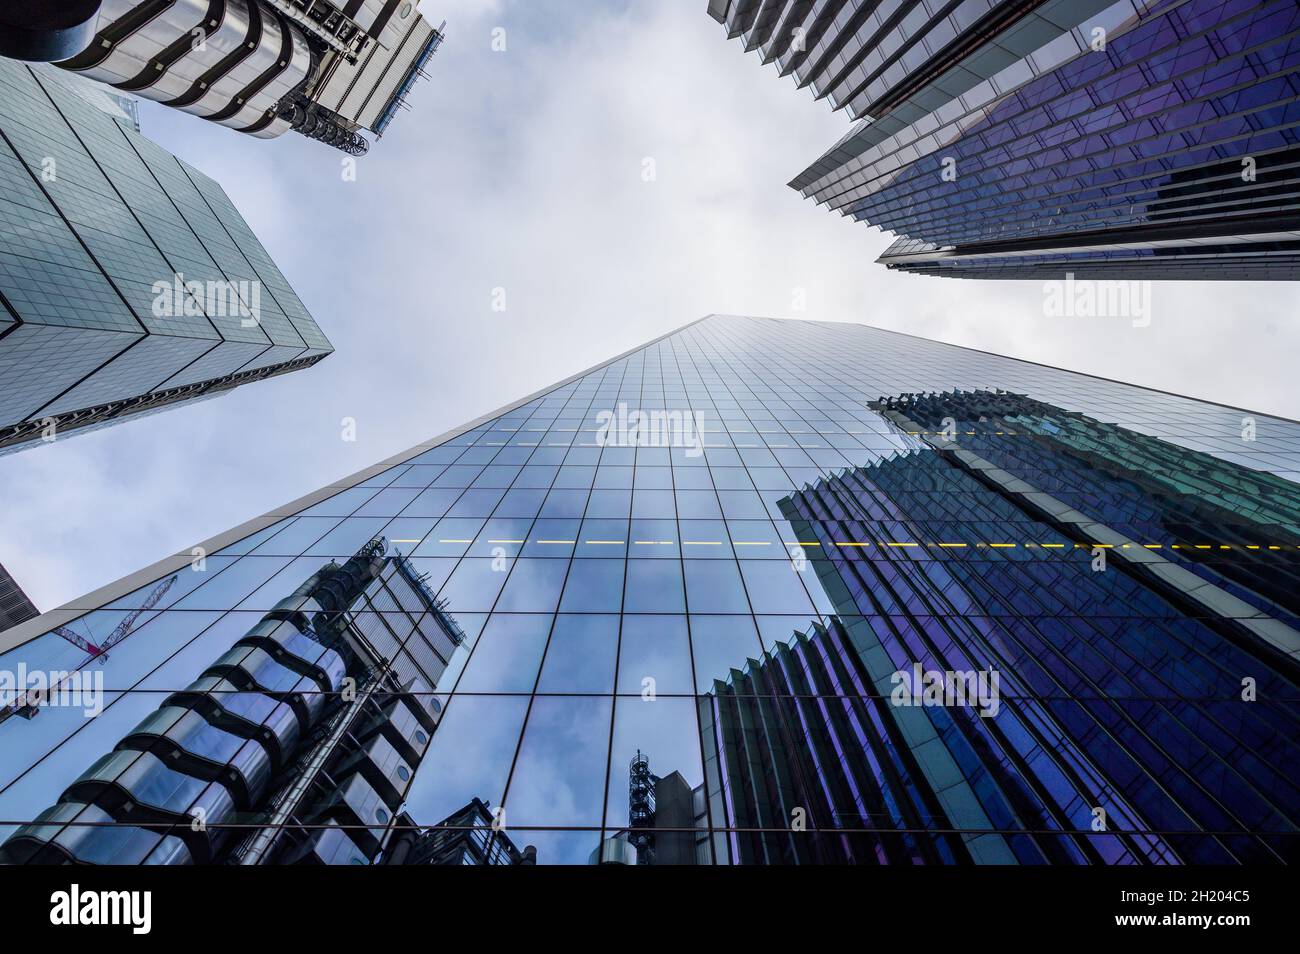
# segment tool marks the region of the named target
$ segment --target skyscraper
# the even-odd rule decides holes
[[[0,565],[0,631],[39,615],[39,612],[31,601],[4,568]]]
[[[297,679],[332,706],[338,679],[360,664],[316,665],[356,628],[304,627],[284,601],[331,565],[353,566],[381,536],[427,592],[416,613],[367,604],[361,619],[393,618],[443,641],[437,653],[414,661],[428,688],[390,687],[390,694],[437,702],[436,723],[407,790],[386,790],[398,825],[343,811],[351,777],[304,755],[251,797],[231,755],[180,761],[187,797],[221,797],[244,825],[213,849],[218,860],[256,832],[284,831],[264,860],[385,860],[383,831],[449,828],[536,846],[540,864],[633,863],[709,863],[1227,863],[1295,860],[1300,819],[1296,575],[1300,567],[1300,423],[857,325],[711,316],[203,543],[201,567],[189,550],[0,635],[0,677],[21,693],[45,679],[41,704],[0,721],[0,819],[40,823],[1,831],[5,853],[77,850],[92,815],[125,843],[175,835],[167,859],[200,858],[206,846],[176,810],[116,796],[104,773],[129,755],[160,751],[156,722],[231,727],[207,698],[221,679],[253,706],[290,709],[304,731],[329,731],[331,709],[304,720]],[[301,789],[308,809],[268,813],[268,793]],[[330,846],[304,839],[320,818],[336,820]],[[244,728],[230,743],[268,750],[272,740]],[[336,757],[348,766],[356,747],[345,738]]]
[[[0,255],[0,452],[219,394],[237,386],[312,365],[334,350],[265,250],[218,184],[139,134],[133,109],[101,87],[53,68],[0,60]]]
[[[1292,40],[1300,15],[1293,2],[1239,0],[1055,0],[1046,3],[968,2],[940,5],[901,1],[853,4],[838,0],[710,0],[709,12],[747,45],[858,122],[844,137],[789,184],[807,198],[899,236],[879,260],[891,268],[936,275],[985,278],[1102,277],[1109,278],[1294,279],[1300,275],[1300,203],[1291,173],[1298,143],[1291,116],[1300,84],[1300,54]]]
[[[61,67],[259,138],[273,138],[291,129],[357,156],[369,149],[362,130],[381,136],[443,38],[442,28],[434,29],[417,10],[419,0],[201,0],[61,0],[52,11],[45,0],[33,5],[24,0],[0,19],[0,54],[28,60],[57,61]]]

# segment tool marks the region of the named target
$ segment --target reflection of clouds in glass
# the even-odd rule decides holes
[[[577,559],[572,564],[565,587],[561,609],[567,612],[617,612],[622,604],[624,560],[596,559]]]
[[[746,616],[706,616],[692,615],[690,619],[692,647],[696,671],[696,691],[702,694],[711,692],[714,680],[727,680],[732,669],[744,669],[748,660],[761,657],[762,651],[752,619]]]
[[[756,613],[806,613],[811,615],[815,612],[801,581],[801,576],[786,562],[751,560],[743,560],[740,565],[752,606]],[[811,585],[819,587],[813,578]]]
[[[609,785],[607,799],[607,829],[617,829],[628,824],[628,766],[638,749],[649,758],[651,771],[658,776],[666,776],[677,770],[693,788],[703,783],[697,716],[694,699],[660,698],[650,703],[639,698],[619,697],[616,702]]]
[[[450,691],[455,687],[472,654],[472,650],[475,645],[488,617],[488,614],[454,613],[453,617],[466,635],[464,642],[454,652],[437,686],[432,688]]]
[[[506,799],[507,818],[509,826],[600,826],[611,708],[610,698],[538,697],[530,713],[522,747]]]
[[[749,613],[749,605],[736,563],[730,560],[708,559],[696,559],[688,562],[685,576],[689,608],[694,611],[708,613]]]
[[[656,694],[688,694],[693,691],[690,667],[690,650],[685,616],[655,615],[635,616],[624,616],[619,664],[618,692],[642,694],[645,678],[654,679],[653,690]]]
[[[460,493],[455,502],[447,512],[448,518],[464,518],[479,517],[492,513],[497,505],[504,495],[505,491],[500,489],[469,488]]]
[[[568,567],[566,561],[561,560],[520,558],[514,561],[508,579],[499,599],[496,609],[501,612],[555,612]]]
[[[357,507],[374,495],[376,488],[363,484],[343,491],[314,505],[306,510],[302,511],[301,516],[320,516],[345,517],[353,513]]]
[[[445,599],[452,613],[471,611],[484,612],[490,611],[506,579],[506,572],[493,569],[493,559],[465,558],[456,569],[438,594],[439,599]]]
[[[450,701],[417,773],[407,800],[408,810],[420,825],[436,824],[477,797],[494,808],[500,805],[528,702],[526,697],[492,696],[457,696]]]
[[[324,560],[318,556],[304,556],[291,561],[287,565],[238,604],[237,609],[246,610],[268,610],[284,599],[322,567]]]
[[[139,688],[172,691],[188,685],[264,616],[258,612],[233,612],[221,614],[215,611],[198,612],[167,612],[162,615],[140,634],[140,642],[132,647],[129,639],[115,649],[105,667],[107,684],[111,688],[126,688],[138,684]],[[114,670],[119,665],[131,667],[129,673]],[[154,700],[156,705],[163,700],[159,694]],[[168,658],[158,651],[164,648]]]
[[[176,571],[174,581],[153,604],[154,609],[161,611],[174,605],[181,599],[234,562],[237,556],[231,554],[240,548],[235,546],[215,555],[207,554],[199,569],[192,563]],[[110,608],[134,609],[143,606],[145,602],[156,595],[165,577],[150,583],[109,604]],[[288,555],[297,555],[296,550]],[[82,619],[88,619],[93,613]]]
[[[402,512],[403,517],[417,517],[437,519],[443,516],[459,494],[458,491],[441,488],[430,488],[421,492]]]
[[[633,559],[628,561],[624,610],[629,613],[650,612],[684,612],[686,608],[683,592],[682,565],[679,560],[651,559]]]
[[[291,556],[254,556],[248,555],[239,559],[223,570],[215,574],[205,569],[201,574],[206,580],[191,593],[173,605],[178,609],[230,609],[291,562]]]
[[[387,521],[381,517],[351,517],[345,520],[305,551],[306,554],[327,557],[348,558],[375,537]]]
[[[614,615],[561,615],[557,619],[545,659],[538,691],[543,693],[568,692],[611,692],[614,684],[615,662],[618,648],[619,618]]]
[[[355,516],[360,517],[369,517],[378,516],[389,517],[394,513],[400,512],[402,508],[412,502],[419,493],[419,489],[409,488],[397,488],[389,487],[379,492],[358,509]]]
[[[278,533],[254,547],[251,551],[260,555],[286,555],[295,556],[314,543],[338,524],[338,517],[299,517],[292,521]]]
[[[552,616],[539,614],[503,615],[490,617],[466,665],[464,676],[456,687],[457,692],[497,692],[528,693],[532,691],[550,630]]]
[[[452,558],[407,558],[418,573],[427,577],[426,584],[430,590],[436,594],[456,567],[457,561]],[[410,553],[410,548],[406,546],[400,546],[396,548],[405,553]]]

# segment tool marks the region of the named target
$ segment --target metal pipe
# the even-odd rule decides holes
[[[288,818],[294,813],[311,784],[349,729],[356,715],[374,693],[379,680],[374,680],[348,707],[338,714],[336,724],[329,736],[318,745],[310,760],[291,785],[279,794],[271,816],[246,848],[241,850],[238,865],[259,865],[269,855]]]

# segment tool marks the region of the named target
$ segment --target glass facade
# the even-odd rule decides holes
[[[532,845],[538,864],[971,863],[1252,863],[1296,860],[1300,814],[1300,612],[1293,579],[1300,568],[1300,424],[863,326],[715,315],[226,535],[196,565],[188,552],[97,596],[0,634],[0,672],[102,672],[102,711],[92,719],[77,705],[9,706],[0,724],[0,852],[40,843],[90,844],[73,829],[102,828],[178,838],[193,856],[188,790],[150,813],[104,784],[106,753],[141,750],[139,727],[226,662],[325,564],[346,564],[369,546],[406,565],[432,599],[418,608],[367,603],[364,630],[409,634],[424,620],[446,636],[432,660],[412,662],[429,684],[390,689],[429,702],[437,720],[408,790],[387,791],[385,823],[321,811],[282,814],[246,798],[237,825],[286,830],[291,847],[323,817],[333,842],[313,855],[267,854],[264,859],[409,863],[413,843],[446,842],[451,827],[504,839],[498,861]],[[307,761],[281,775],[283,788],[299,776],[322,805],[337,797]],[[302,689],[261,682],[230,689],[293,707]],[[208,758],[205,783],[241,790]],[[347,701],[317,674],[327,713]],[[377,650],[391,670],[405,642]]]
[[[839,108],[848,105],[858,125],[790,185],[822,205],[898,235],[879,261],[893,268],[944,276],[1002,278],[1061,277],[1243,279],[1294,279],[1300,259],[1300,228],[1294,180],[1300,13],[1288,0],[1124,0],[1115,4],[1057,3],[862,4],[838,2],[762,4],[763,15],[785,6],[781,29],[770,35],[758,6],[736,1],[726,14],[729,32],[769,55],[796,30],[805,50],[776,57],[779,64]],[[859,74],[882,54],[886,57],[865,80]],[[866,84],[850,90],[849,77]]]
[[[238,385],[313,364],[331,352],[331,345],[219,185],[137,133],[135,114],[122,108],[121,99],[89,82],[53,68],[0,60],[0,355],[0,453],[85,428],[103,426],[130,416],[213,395]]]

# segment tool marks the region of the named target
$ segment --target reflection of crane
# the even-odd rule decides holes
[[[140,616],[154,608],[179,577],[175,574],[160,583],[145,599],[139,607],[128,613],[102,642],[96,644],[65,626],[56,627],[51,631],[89,654],[87,658],[72,671],[65,673],[56,685],[51,685],[47,691],[52,697],[73,674],[97,659],[100,665],[106,664],[109,650],[123,640],[133,629]],[[44,693],[32,693],[30,699],[26,693],[21,693],[13,703],[0,710],[0,723],[15,713],[30,719],[36,715]]]
[[[107,652],[129,634],[140,616],[155,607],[177,579],[179,575],[172,575],[156,587],[146,598],[140,606],[129,613],[98,646],[64,626],[57,627],[52,631],[87,652],[90,656],[81,664],[80,668],[97,659],[102,666],[107,662]]]

